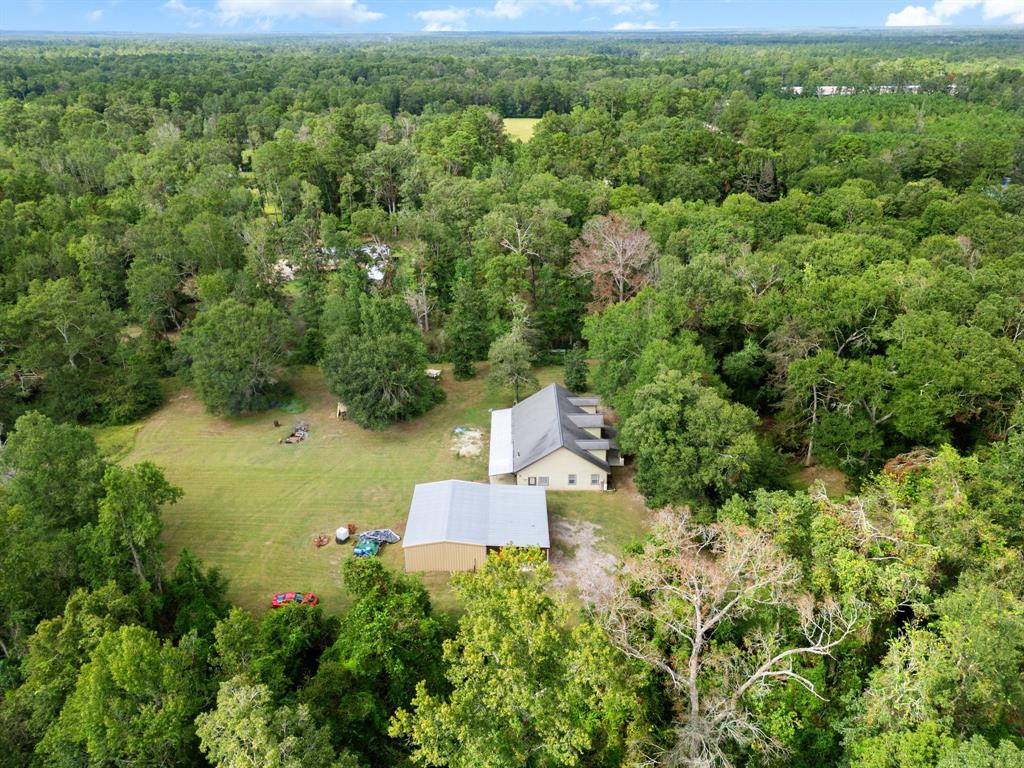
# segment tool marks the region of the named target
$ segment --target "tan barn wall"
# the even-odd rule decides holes
[[[406,572],[436,572],[469,571],[482,567],[486,554],[486,546],[453,542],[438,542],[412,546],[403,548]]]
[[[549,480],[548,488],[552,490],[603,490],[607,482],[607,474],[598,467],[565,448],[560,448],[517,473],[517,485],[529,485],[528,477],[548,476]],[[604,483],[596,486],[591,485],[591,474],[603,475]],[[568,474],[577,474],[577,486],[568,485]]]

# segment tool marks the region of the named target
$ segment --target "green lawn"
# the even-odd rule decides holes
[[[185,546],[229,577],[231,601],[250,609],[261,610],[275,590],[316,590],[328,611],[341,610],[346,602],[339,574],[340,560],[351,552],[351,545],[333,545],[334,528],[352,522],[361,530],[387,526],[401,533],[415,483],[452,478],[486,481],[486,446],[481,457],[459,458],[451,450],[451,430],[458,425],[488,427],[489,408],[506,407],[509,399],[488,392],[482,373],[469,382],[455,382],[447,368],[442,380],[448,399],[419,420],[375,433],[334,418],[336,399],[327,391],[317,368],[306,368],[292,380],[298,401],[307,407],[301,414],[273,411],[233,420],[208,415],[190,389],[173,390],[168,403],[143,423],[101,432],[96,437],[112,456],[127,463],[148,460],[162,466],[169,480],[185,489],[184,499],[164,511],[164,542],[171,563]],[[647,514],[639,498],[628,488],[613,494],[551,494],[552,517],[583,517],[601,526],[604,546],[615,552],[636,535]],[[440,608],[456,608],[446,576],[428,575],[425,580]],[[311,434],[307,442],[292,446],[277,443],[299,419],[311,423]],[[384,547],[383,560],[393,568],[402,568],[401,547]],[[542,384],[561,379],[560,367],[537,371]],[[313,536],[320,533],[332,534],[332,543],[321,549],[314,547]]]
[[[527,142],[532,138],[536,124],[539,122],[539,118],[504,118],[503,121],[505,130],[512,138]]]

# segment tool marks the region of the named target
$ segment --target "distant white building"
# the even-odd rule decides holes
[[[376,283],[383,281],[391,261],[392,253],[390,246],[386,243],[380,242],[374,242],[359,247],[357,250],[365,264],[365,269],[369,280]]]
[[[837,85],[823,85],[816,88],[816,94],[818,97],[854,95],[857,91],[853,86]]]

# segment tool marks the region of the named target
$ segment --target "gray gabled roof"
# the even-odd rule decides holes
[[[579,444],[596,439],[577,423],[581,415],[590,416],[572,401],[579,399],[561,385],[552,383],[511,408],[511,432],[513,451],[513,471],[517,472],[560,448],[566,448],[604,471],[609,472],[608,464],[592,454]]]
[[[415,485],[402,547],[442,542],[452,542],[490,546],[534,546],[545,548],[550,546],[545,489],[540,487],[476,483],[458,480],[449,480]]]

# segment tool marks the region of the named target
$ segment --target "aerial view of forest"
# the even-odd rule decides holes
[[[1024,765],[1024,38],[1019,27],[977,30],[563,34],[169,36],[0,33],[0,768],[355,767],[1018,768]],[[544,430],[539,391],[561,399],[553,435],[596,466],[547,487],[543,544],[490,540],[472,567],[415,568],[405,546],[422,484],[452,479],[496,486],[497,412],[509,409],[517,464],[528,432]],[[547,469],[518,478],[518,485],[548,486]],[[398,543],[359,537],[372,528],[396,533]]]

